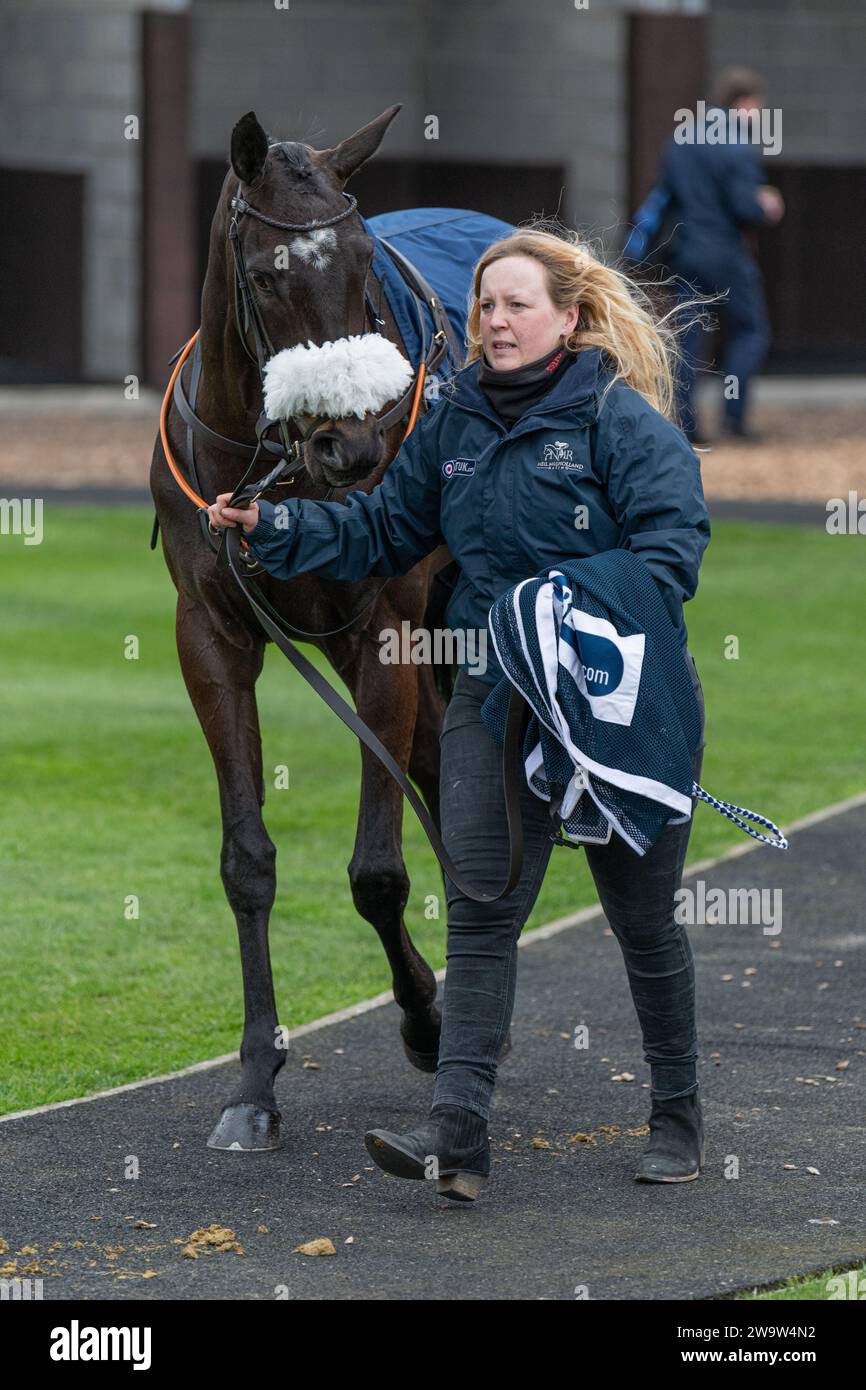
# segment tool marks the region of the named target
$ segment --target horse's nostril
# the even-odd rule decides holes
[[[317,451],[322,462],[339,463],[340,459],[340,452],[338,440],[333,436],[322,436],[316,441],[317,447]]]

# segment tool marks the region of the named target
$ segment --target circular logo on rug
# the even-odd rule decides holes
[[[582,675],[589,695],[598,696],[609,694],[618,687],[622,679],[624,668],[623,658],[617,646],[609,640],[599,635],[579,632],[577,636]]]

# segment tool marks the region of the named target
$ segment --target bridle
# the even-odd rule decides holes
[[[267,358],[275,355],[276,350],[267,332],[257,301],[250,288],[239,230],[239,219],[247,214],[270,226],[283,230],[299,232],[322,229],[335,225],[354,213],[358,203],[352,194],[342,194],[348,201],[347,207],[330,218],[308,223],[298,224],[279,221],[263,213],[242,197],[240,182],[230,203],[233,213],[229,224],[228,238],[233,254],[235,269],[235,319],[241,343],[248,356],[258,363],[260,373],[264,372],[266,358],[262,351],[267,348]],[[246,335],[252,323],[254,329],[255,353],[250,351]],[[243,308],[243,325],[241,321],[241,304]]]
[[[334,421],[320,415],[271,420],[262,412],[256,425],[256,445],[233,440],[214,431],[196,414],[195,407],[201,372],[200,329],[171,361],[174,366],[163,403],[159,427],[166,459],[178,485],[198,507],[202,529],[213,550],[220,551],[221,534],[211,529],[195,466],[195,441],[197,437],[213,448],[249,459],[249,464],[230,501],[233,507],[243,507],[274,487],[289,487],[306,468],[302,451],[315,432]],[[352,194],[340,193],[348,205],[330,217],[301,223],[284,222],[260,211],[243,196],[241,182],[231,200],[227,239],[232,254],[234,315],[238,336],[245,353],[256,365],[261,383],[265,367],[275,351],[248,273],[240,229],[240,220],[247,215],[280,230],[303,233],[334,226],[357,211],[357,201]],[[376,239],[393,261],[412,292],[418,316],[422,348],[421,359],[403,396],[384,415],[376,417],[383,432],[409,415],[409,422],[402,443],[415,427],[422,399],[425,378],[436,369],[449,349],[458,367],[462,361],[462,351],[441,301],[417,270],[381,236]],[[167,410],[172,401],[187,426],[187,460],[193,487],[183,478],[168,441]],[[375,310],[365,281],[365,318],[376,328],[386,324],[381,315],[382,283],[379,287],[379,309]],[[277,459],[270,472],[253,483],[247,482],[263,453]],[[240,543],[244,562],[251,573],[262,574],[263,568],[249,552],[245,540]],[[436,326],[428,344],[426,320],[420,303],[423,296]],[[192,356],[189,396],[183,390],[182,369],[191,352]],[[158,522],[154,524],[150,547],[155,548]],[[289,422],[298,433],[298,438],[290,439]],[[280,440],[267,437],[276,428]],[[330,486],[322,500],[327,500],[333,491]],[[325,632],[306,636],[334,635]],[[291,469],[292,477],[282,476]]]
[[[266,327],[259,303],[250,284],[239,228],[239,218],[248,215],[272,227],[287,231],[302,232],[334,226],[356,211],[357,201],[352,195],[342,193],[348,201],[346,208],[329,218],[314,222],[298,224],[279,221],[263,213],[243,198],[239,181],[236,193],[230,203],[233,213],[229,223],[228,239],[234,261],[234,316],[239,339],[246,354],[257,366],[261,380],[268,359],[274,356],[276,351]],[[301,466],[301,448],[323,423],[322,417],[313,417],[309,422],[299,426],[297,420],[292,420],[301,431],[301,440],[290,441],[286,421],[282,419],[276,422],[287,458],[294,452],[295,462]],[[248,338],[251,329],[255,351],[250,350]],[[329,488],[326,496],[330,496],[334,488]]]
[[[268,359],[276,352],[263,319],[258,301],[250,285],[240,232],[240,219],[248,215],[267,225],[281,230],[302,233],[329,228],[343,221],[357,211],[357,199],[344,191],[340,195],[347,200],[347,206],[331,217],[300,223],[282,221],[260,211],[244,197],[239,183],[230,203],[232,214],[227,231],[235,268],[235,321],[241,344],[252,361],[256,362],[261,377]],[[377,417],[380,427],[385,431],[410,412],[410,421],[403,442],[415,425],[421,400],[425,377],[435,370],[450,347],[458,365],[462,362],[462,352],[441,302],[417,270],[381,237],[377,240],[389,253],[415,296],[421,324],[422,357],[412,381],[401,399],[384,415]],[[321,417],[302,417],[303,423],[298,426],[303,439],[294,441],[296,459],[300,460],[300,448],[322,424],[332,422]],[[436,325],[428,347],[423,315],[417,302],[419,293],[425,297]],[[375,326],[384,326],[385,321],[374,308],[365,282],[365,313]],[[284,431],[285,421],[277,421],[288,455],[291,445]],[[252,331],[254,351],[250,351],[247,335]],[[379,288],[379,311],[381,307],[382,284]]]

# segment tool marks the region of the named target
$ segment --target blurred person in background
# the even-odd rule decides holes
[[[659,180],[635,217],[636,227],[624,250],[629,259],[643,258],[648,242],[648,224],[670,226],[671,234],[663,249],[664,259],[676,276],[688,283],[681,288],[681,299],[694,292],[723,297],[715,307],[726,337],[721,364],[726,383],[722,428],[726,439],[757,440],[746,424],[750,380],[762,366],[769,345],[770,332],[761,274],[754,254],[755,228],[779,223],[784,214],[784,203],[777,189],[763,182],[760,147],[749,135],[759,130],[766,85],[759,74],[744,68],[728,68],[718,75],[702,120],[695,123],[695,139],[682,144],[672,137],[663,151]],[[694,392],[697,371],[702,359],[703,322],[694,318],[682,337],[677,399],[680,425],[693,445],[705,442],[696,419]],[[711,126],[718,130],[720,110],[725,113],[728,138],[716,144]],[[727,112],[739,113],[732,121]]]

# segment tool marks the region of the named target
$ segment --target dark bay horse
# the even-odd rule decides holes
[[[200,494],[209,502],[237,487],[250,461],[231,447],[231,440],[253,445],[262,410],[261,365],[250,314],[274,351],[367,332],[367,288],[373,244],[356,211],[347,216],[346,180],[375,152],[400,105],[396,105],[331,149],[318,150],[301,143],[271,143],[251,112],[232,131],[231,161],[212,224],[202,303],[199,359],[186,361],[179,379],[199,421],[193,431],[173,401],[165,423],[170,452],[187,471],[192,444]],[[265,1149],[279,1147],[279,1115],[273,1082],[286,1057],[277,1020],[268,943],[269,915],[275,898],[275,848],[262,819],[265,790],[255,686],[263,665],[266,636],[227,567],[218,565],[204,525],[169,470],[162,442],[157,439],[150,476],[166,562],[177,591],[176,638],[183,678],[216,766],[222,818],[221,876],[239,933],[245,1008],[240,1077],[208,1142],[213,1148]],[[403,577],[346,584],[308,573],[284,583],[264,574],[256,582],[283,618],[299,630],[324,634],[313,640],[351,690],[358,712],[415,782],[438,825],[439,734],[445,705],[431,665],[381,663],[377,635],[383,627],[424,626],[432,577],[451,558],[443,547]],[[402,918],[410,884],[401,851],[402,797],[382,765],[363,748],[358,832],[348,870],[354,907],[378,931],[391,969],[395,999],[402,1010],[401,1035],[407,1057],[420,1070],[435,1071],[440,1024],[434,975],[411,941]],[[383,426],[370,414],[311,425],[289,422],[286,427],[304,462],[291,488],[269,492],[272,501],[291,495],[340,501],[351,488],[373,489],[400,447],[407,421]],[[379,304],[381,333],[405,353],[397,325],[374,277],[372,300]],[[250,303],[238,305],[237,258],[230,235],[240,236]],[[284,230],[334,219],[329,233],[301,238]],[[238,194],[258,211],[238,224],[232,210]],[[290,241],[290,271],[275,271],[276,251]],[[274,460],[265,455],[252,478],[266,475]],[[324,275],[319,254],[323,247],[331,253]]]

